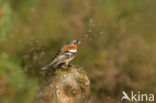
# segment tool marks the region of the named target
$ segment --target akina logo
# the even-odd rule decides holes
[[[121,101],[126,100],[130,101],[134,101],[135,103],[135,101],[142,102],[154,102],[154,94],[150,93],[150,94],[141,93],[139,90],[137,93],[134,93],[134,91],[131,91],[129,96],[125,91],[122,91],[123,97],[122,95]]]

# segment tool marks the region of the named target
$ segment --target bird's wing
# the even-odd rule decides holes
[[[55,61],[56,58],[56,60],[58,64],[64,62],[69,59],[76,55],[76,53],[72,53],[68,51],[62,51],[64,52],[60,52],[58,55],[57,54],[55,58],[54,61]]]
[[[54,57],[49,64],[48,64],[41,69],[47,69],[54,65],[58,60],[57,59],[58,56],[62,54],[61,50],[60,52],[59,50]]]
[[[65,60],[69,60],[67,59],[71,58],[76,55],[75,53],[71,53],[68,51],[58,51],[55,56],[50,63],[43,68],[41,69],[47,69],[56,64],[59,64],[65,62]]]

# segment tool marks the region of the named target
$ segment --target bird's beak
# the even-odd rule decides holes
[[[78,45],[81,44],[80,40],[79,42],[78,40]]]

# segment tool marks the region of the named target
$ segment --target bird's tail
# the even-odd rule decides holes
[[[48,69],[51,67],[52,67],[57,63],[53,61],[52,62],[42,68],[43,70]]]

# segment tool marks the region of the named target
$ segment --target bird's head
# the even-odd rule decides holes
[[[81,42],[77,40],[72,40],[66,43],[68,44],[66,45],[71,46],[76,46],[80,44]]]
[[[81,42],[77,40],[72,40],[68,42],[67,43],[62,49],[64,51],[72,49],[77,49],[77,47]]]

